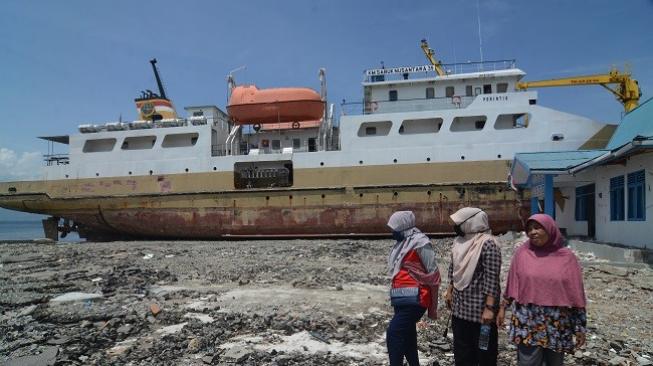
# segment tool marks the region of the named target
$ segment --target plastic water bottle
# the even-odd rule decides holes
[[[491,331],[491,326],[487,324],[483,324],[480,328],[479,343],[479,349],[483,350],[487,350],[488,349]]]

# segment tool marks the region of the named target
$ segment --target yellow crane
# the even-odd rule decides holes
[[[426,39],[422,39],[421,42],[421,47],[425,54],[427,58],[434,67],[436,72],[439,76],[443,76],[447,74],[445,71],[442,67],[441,62],[436,59],[435,56],[434,50],[430,48]]]
[[[525,90],[531,88],[588,85],[600,85],[616,96],[616,99],[622,103],[626,112],[629,112],[637,107],[641,96],[641,92],[637,81],[631,77],[629,72],[622,73],[614,67],[606,74],[589,75],[537,81],[521,82],[516,84],[516,89],[521,90]],[[611,88],[608,84],[616,84],[616,89]]]

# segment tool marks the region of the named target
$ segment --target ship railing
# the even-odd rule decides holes
[[[436,77],[438,76],[433,65],[423,65],[414,67],[402,67],[375,69],[373,75],[369,75],[367,70],[366,69],[364,82],[381,82],[395,80],[401,80]],[[447,75],[452,75],[483,72],[489,72],[503,70],[507,70],[516,68],[516,59],[505,59],[503,60],[497,60],[457,63],[441,64],[442,70],[443,68]]]
[[[408,112],[453,109],[465,108],[472,103],[475,98],[474,96],[454,96],[452,97],[426,98],[404,99],[393,101],[350,102],[345,102],[341,104],[341,115],[347,115],[372,114],[385,113]]]
[[[69,160],[69,155],[67,154],[45,154],[47,155],[43,155],[44,160],[47,166],[62,165],[68,165],[70,161]]]
[[[221,117],[214,118],[211,116],[192,116],[188,118],[183,118],[165,119],[153,121],[147,120],[137,120],[129,122],[111,122],[103,124],[83,124],[78,126],[80,133],[93,133],[107,131],[116,131],[137,130],[159,128],[166,128],[207,125],[216,126],[222,126],[229,123],[227,120]]]

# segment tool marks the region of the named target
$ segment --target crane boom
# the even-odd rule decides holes
[[[578,76],[538,81],[522,82],[516,84],[516,89],[521,90],[525,90],[530,88],[549,87],[573,86],[588,85],[600,85],[612,93],[623,105],[626,112],[629,112],[637,107],[641,96],[641,92],[637,80],[633,79],[629,73],[622,73],[615,68],[611,68],[610,73],[584,76]],[[616,89],[611,88],[608,84],[616,84]]]
[[[446,73],[442,67],[441,63],[435,58],[435,54],[433,50],[433,49],[430,48],[426,39],[422,39],[421,42],[421,47],[430,63],[434,66],[436,72],[439,76],[443,76],[447,74]]]

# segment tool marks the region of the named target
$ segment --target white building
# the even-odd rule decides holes
[[[531,211],[536,212],[542,208],[544,212],[554,216],[559,226],[570,236],[584,236],[593,238],[597,241],[641,248],[653,248],[653,193],[650,188],[653,178],[653,99],[649,99],[624,117],[605,149],[601,150],[529,153],[520,153],[515,156],[511,172],[513,185],[531,190]]]

